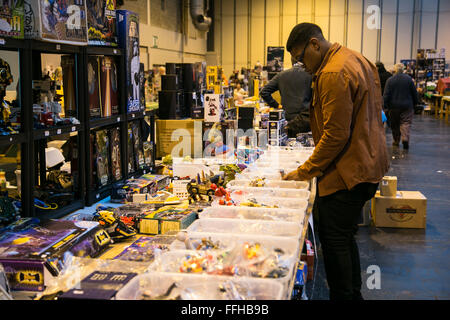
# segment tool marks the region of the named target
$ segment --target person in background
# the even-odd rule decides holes
[[[381,62],[376,62],[375,66],[376,65],[380,79],[381,89],[382,96],[384,91],[384,90],[386,82],[392,75],[391,73],[387,71],[383,63]]]
[[[238,100],[241,101],[245,98],[249,96],[248,95],[247,91],[244,90],[239,82],[238,82],[235,87],[234,92],[233,90],[234,96],[234,100]]]
[[[297,169],[284,176],[284,180],[309,180],[317,176],[318,189],[315,203],[319,237],[322,248],[324,263],[331,299],[359,300],[363,298],[361,294],[361,271],[358,248],[355,238],[362,209],[366,202],[374,196],[381,180],[388,170],[389,166],[385,134],[381,118],[382,98],[379,78],[376,66],[359,53],[325,39],[319,26],[309,23],[303,23],[294,27],[290,34],[286,47],[294,59],[304,65],[306,71],[313,75],[313,95],[310,116],[315,149],[309,159]]]
[[[400,63],[395,65],[395,74],[387,80],[384,92],[384,107],[388,116],[393,137],[393,146],[399,146],[401,140],[405,150],[409,150],[410,130],[414,113],[414,107],[418,102],[418,94],[414,83],[411,77],[403,73],[404,69],[404,65]]]
[[[298,64],[294,62],[292,68],[283,71],[279,73],[266,84],[260,91],[260,95],[265,102],[272,108],[278,109],[279,103],[271,96],[274,92],[279,91],[281,98],[281,104],[285,112],[285,116],[288,123],[287,129],[289,137],[295,137],[299,133],[310,132],[309,109],[311,98],[311,87],[312,77]]]

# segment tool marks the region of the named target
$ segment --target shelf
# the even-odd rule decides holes
[[[31,49],[37,51],[46,52],[44,53],[66,54],[79,54],[84,46],[76,45],[64,44],[51,42],[36,40],[29,40],[31,44]]]
[[[72,125],[67,125],[58,127],[54,127],[46,129],[38,129],[33,131],[33,136],[34,140],[46,139],[47,138],[56,136],[73,132],[77,132],[82,131],[82,126],[80,125],[76,125],[70,124]]]
[[[122,49],[118,47],[97,46],[96,46],[88,46],[86,49],[87,54],[90,55],[97,55],[116,56],[121,56],[122,54]]]
[[[112,189],[113,184],[120,182],[121,181],[116,181],[114,182],[109,184],[100,188],[101,189],[95,190],[89,190],[87,191],[86,202],[87,206],[93,205],[93,204],[106,198],[111,195]]]
[[[46,219],[58,219],[63,217],[77,210],[84,208],[84,204],[83,200],[75,200],[68,205],[64,207],[55,210],[51,210],[47,213],[39,214],[35,217]]]
[[[13,144],[24,143],[26,140],[26,135],[23,133],[17,133],[19,134],[5,135],[0,136],[0,146],[10,145]]]
[[[0,50],[6,49],[7,50],[16,50],[25,48],[26,42],[22,39],[4,38],[0,36]]]
[[[111,125],[118,124],[123,121],[124,117],[123,115],[116,115],[114,116],[101,118],[97,118],[91,119],[89,123],[90,125],[90,129],[94,129],[105,126]]]

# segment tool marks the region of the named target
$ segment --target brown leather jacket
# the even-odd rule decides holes
[[[327,53],[313,80],[313,98],[310,110],[311,127],[316,147],[312,155],[298,170],[299,176],[307,180],[318,176],[319,196],[326,196],[341,190],[349,190],[358,184],[363,182],[378,183],[388,170],[389,166],[386,143],[386,139],[381,117],[382,101],[379,76],[376,67],[360,54],[336,43],[335,42]]]

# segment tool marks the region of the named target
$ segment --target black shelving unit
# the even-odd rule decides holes
[[[155,111],[145,111],[128,114],[126,106],[126,95],[125,80],[125,58],[122,49],[114,47],[80,46],[63,44],[34,40],[21,40],[6,38],[0,38],[0,50],[18,51],[19,56],[21,112],[21,129],[19,133],[14,135],[0,136],[0,146],[20,144],[21,148],[21,198],[22,216],[46,218],[60,218],[87,205],[91,205],[111,195],[112,186],[115,181],[101,187],[92,188],[92,171],[90,152],[90,133],[101,128],[115,126],[120,127],[120,141],[122,181],[146,173],[152,172],[154,168],[155,150]],[[76,95],[77,117],[81,124],[70,124],[41,129],[34,129],[33,116],[33,92],[32,83],[33,79],[41,70],[40,55],[45,53],[50,54],[74,54],[76,63]],[[45,150],[48,139],[69,134],[76,131],[78,138],[77,144],[78,152],[78,186],[75,191],[78,196],[70,204],[55,210],[50,210],[46,213],[38,213],[34,206],[35,183],[46,178]],[[102,118],[90,118],[88,94],[88,84],[87,63],[89,55],[108,56],[113,56],[118,64],[119,106],[119,114]],[[152,165],[131,174],[128,173],[128,158],[129,152],[127,144],[128,122],[145,119],[149,119],[153,144]]]

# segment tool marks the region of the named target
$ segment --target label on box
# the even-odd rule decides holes
[[[142,219],[140,222],[140,233],[147,234],[159,234],[159,222],[158,220],[150,219]]]

